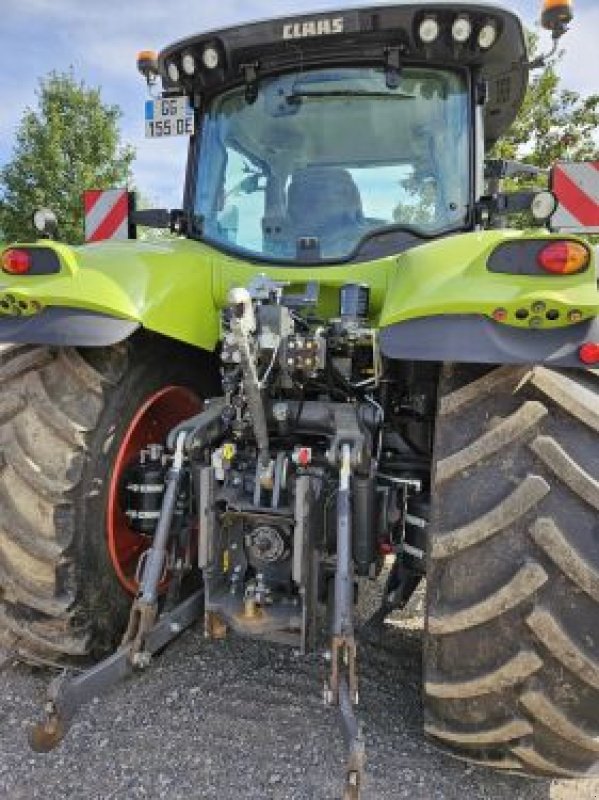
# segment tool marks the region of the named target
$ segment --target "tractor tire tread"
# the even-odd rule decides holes
[[[0,525],[0,641],[8,641],[11,650],[22,659],[34,663],[84,657],[89,654],[89,633],[77,624],[77,597],[71,588],[76,584],[75,563],[70,549],[75,535],[72,493],[81,480],[88,447],[88,437],[93,428],[70,416],[67,410],[76,402],[80,405],[104,403],[103,390],[112,384],[75,350],[25,346],[10,346],[0,349],[0,375],[4,394],[0,401],[0,446],[2,453],[0,476],[0,503],[3,513]]]
[[[442,368],[435,452],[433,507],[428,557],[427,608],[424,653],[425,730],[440,746],[459,757],[505,769],[518,769],[538,776],[587,777],[599,774],[599,637],[595,636],[599,599],[599,461],[596,457],[599,428],[599,372],[591,370],[569,371],[542,367],[487,367],[455,364]]]

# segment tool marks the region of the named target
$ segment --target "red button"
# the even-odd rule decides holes
[[[301,447],[298,452],[297,459],[298,464],[302,467],[306,467],[311,461],[311,449],[306,447]]]

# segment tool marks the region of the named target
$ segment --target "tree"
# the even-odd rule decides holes
[[[498,141],[490,154],[492,158],[514,159],[548,170],[558,161],[599,160],[599,141],[597,134],[599,123],[599,94],[582,97],[579,93],[561,87],[558,67],[564,51],[558,51],[539,72],[534,72],[522,107],[514,123],[505,135]],[[548,181],[546,176],[541,175],[535,178],[520,178],[505,181],[504,190],[509,191],[525,188],[547,188]],[[524,228],[537,225],[531,212],[512,215],[510,219],[511,226]],[[538,55],[539,45],[538,36],[530,31],[527,36],[531,61]]]
[[[52,72],[39,82],[37,109],[27,108],[18,129],[12,159],[0,172],[0,228],[6,241],[30,239],[34,234],[32,219],[34,211],[41,207],[50,207],[58,217],[60,239],[76,244],[83,240],[83,214],[82,193],[85,189],[118,187],[129,184],[134,151],[130,146],[121,144],[118,122],[121,116],[119,106],[103,104],[99,89],[89,88],[82,82],[78,82],[71,71],[67,73]]]
[[[561,87],[557,69],[564,52],[558,52],[539,72],[535,72],[529,86],[524,103],[514,123],[506,134],[494,147],[491,157],[521,160],[543,168],[549,168],[557,161],[574,161],[599,159],[599,141],[596,136],[599,125],[599,93],[583,98],[579,93]],[[530,56],[533,61],[538,52],[538,38],[533,32],[528,35]]]

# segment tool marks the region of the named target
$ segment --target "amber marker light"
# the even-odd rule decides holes
[[[13,248],[5,251],[2,255],[2,270],[6,273],[14,275],[22,275],[26,274],[30,271],[32,264],[31,254],[25,250]]]
[[[588,266],[590,257],[589,250],[584,246],[576,242],[568,241],[554,241],[549,244],[540,251],[537,257],[538,264],[548,272],[555,274],[562,274],[566,275],[573,274],[583,271]]]

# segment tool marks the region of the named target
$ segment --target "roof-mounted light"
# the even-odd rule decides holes
[[[480,30],[477,39],[479,48],[482,50],[489,50],[495,43],[498,37],[498,29],[496,23],[492,21],[487,21]]]
[[[196,62],[195,58],[193,54],[189,52],[183,54],[181,61],[182,70],[189,77],[193,76],[196,70]]]
[[[216,69],[220,64],[220,54],[217,48],[211,45],[205,47],[202,53],[202,61],[204,65],[207,69],[212,70]]]
[[[148,80],[159,72],[158,65],[158,57],[155,51],[149,50],[142,50],[137,55],[137,70]]]
[[[542,8],[541,23],[544,28],[553,32],[556,37],[564,33],[568,24],[573,20],[573,5],[572,0],[544,0]]]
[[[455,18],[452,27],[452,36],[455,42],[459,44],[463,44],[467,42],[472,33],[472,23],[470,19],[467,15],[462,14]]]
[[[440,32],[440,27],[436,17],[434,16],[428,16],[424,18],[419,27],[418,33],[422,42],[427,45],[434,43],[438,39]]]
[[[172,61],[167,64],[167,74],[169,78],[173,83],[177,83],[179,81],[180,73],[179,68],[175,62]]]

